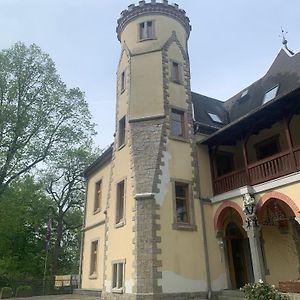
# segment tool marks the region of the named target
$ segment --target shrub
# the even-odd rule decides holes
[[[19,286],[16,291],[16,297],[31,297],[32,295],[32,288],[31,286],[23,285],[21,286]]]
[[[288,295],[284,295],[279,292],[272,284],[272,286],[262,281],[258,282],[260,283],[251,283],[247,284],[243,287],[241,289],[245,294],[245,299],[250,300],[271,300],[269,299],[276,300],[290,300],[290,298]]]
[[[13,293],[12,288],[8,287],[3,287],[1,290],[0,295],[0,299],[6,299],[12,297]]]

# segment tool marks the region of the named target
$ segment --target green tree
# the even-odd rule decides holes
[[[0,196],[5,190],[9,184],[32,169],[50,155],[77,143],[93,134],[94,127],[91,121],[89,110],[83,94],[78,88],[68,89],[57,74],[54,63],[48,55],[42,52],[40,48],[33,44],[28,47],[21,43],[17,43],[9,49],[0,51]]]
[[[78,271],[78,267],[80,240],[80,232],[82,225],[84,201],[85,199],[85,181],[83,175],[84,170],[96,157],[88,143],[77,148],[67,149],[52,158],[51,162],[48,161],[48,167],[45,172],[44,179],[46,190],[52,199],[55,206],[53,214],[53,240],[54,245],[52,251],[52,274],[74,271]]]
[[[32,177],[26,176],[26,177],[15,181],[10,185],[0,197],[0,266],[0,279],[3,278],[17,280],[21,280],[28,278],[40,277],[43,273],[43,269],[45,253],[45,245],[46,227],[49,209],[52,205],[51,199],[46,197],[42,186],[34,181]]]

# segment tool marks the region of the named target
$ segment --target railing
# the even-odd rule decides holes
[[[240,170],[228,173],[213,180],[214,194],[219,194],[223,192],[229,191],[231,190],[247,184],[247,179],[246,172],[245,168]]]
[[[295,147],[297,148],[293,148],[293,153],[288,151],[284,152],[271,156],[267,158],[248,165],[247,168],[242,169],[221,176],[213,179],[213,187],[215,195],[229,191],[245,185],[252,185],[260,183],[283,176],[294,172],[300,169],[300,147]],[[247,174],[247,170],[248,168],[248,176]]]

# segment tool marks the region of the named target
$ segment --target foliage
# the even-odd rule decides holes
[[[0,299],[5,299],[10,298],[14,295],[13,294],[12,288],[8,287],[3,287],[1,290],[0,295]]]
[[[57,74],[54,63],[48,55],[42,52],[40,48],[34,44],[27,47],[23,43],[18,43],[9,49],[0,51],[0,195],[10,183],[21,175],[28,172],[39,163],[49,156],[79,142],[84,138],[89,138],[94,132],[93,126],[87,104],[84,99],[84,95],[78,88],[68,89]]]
[[[272,299],[273,300],[289,300],[290,298],[289,296],[281,294],[280,293],[275,287],[263,282],[261,279],[259,283],[249,283],[247,284],[243,287],[241,289],[245,294],[245,299],[250,300],[268,300]]]
[[[37,277],[43,274],[43,268],[45,252],[45,240],[48,209],[52,205],[51,200],[46,198],[42,186],[34,182],[33,177],[27,177],[17,180],[2,194],[0,204],[0,278],[19,280],[25,277]]]
[[[32,288],[31,286],[26,285],[22,285],[18,287],[16,291],[16,295],[17,299],[19,297],[31,297],[33,295]]]

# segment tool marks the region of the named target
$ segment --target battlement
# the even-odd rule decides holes
[[[141,0],[138,5],[132,4],[128,6],[128,9],[121,12],[121,17],[117,20],[118,24],[116,30],[119,42],[120,40],[120,36],[124,28],[128,23],[141,16],[154,14],[163,15],[169,16],[177,20],[182,24],[186,31],[188,36],[189,36],[191,29],[190,21],[186,14],[185,10],[179,8],[179,5],[175,3],[171,4],[168,3],[168,0],[162,0],[162,2],[157,2],[156,0],[152,0],[148,2]]]

